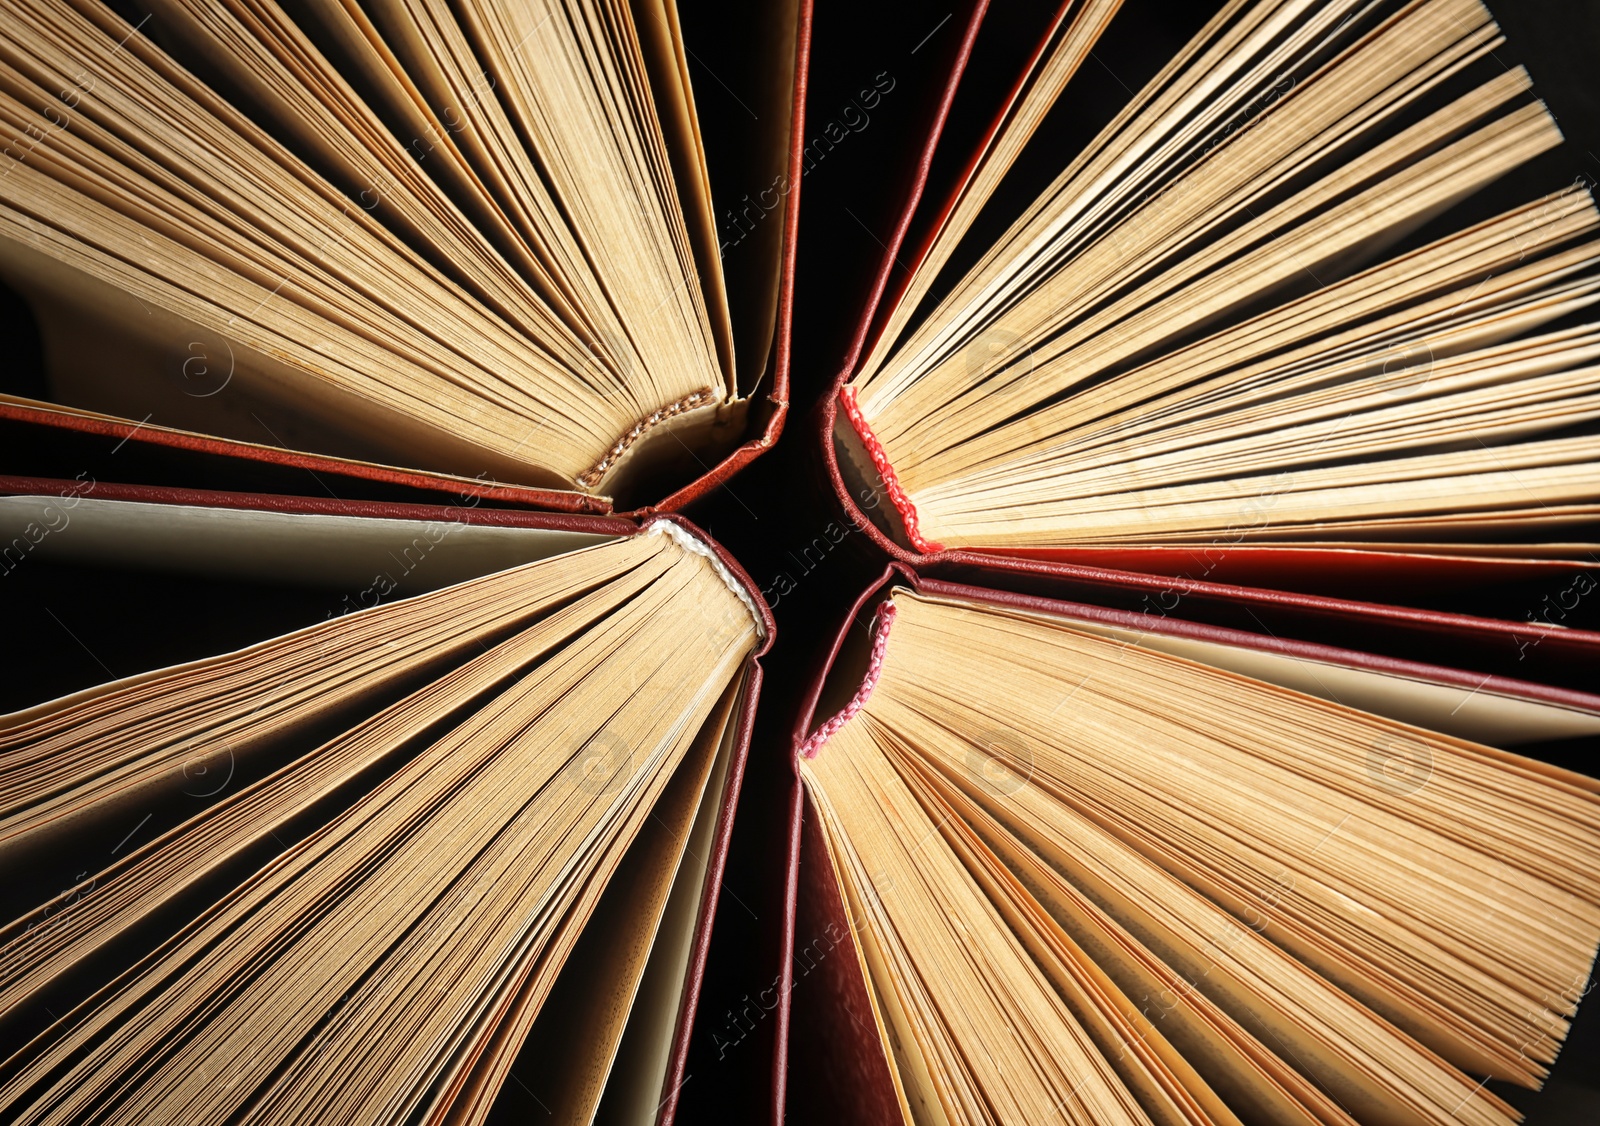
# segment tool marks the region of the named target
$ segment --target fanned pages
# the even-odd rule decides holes
[[[1600,945],[1600,783],[1539,762],[1390,717],[1423,691],[1414,674],[1372,671],[1364,711],[1283,687],[1270,659],[1252,665],[1222,644],[1181,657],[1153,636],[1028,608],[894,588],[878,612],[868,674],[847,706],[800,747],[800,766],[848,913],[883,1046],[907,1122],[1512,1123],[1520,1117],[1487,1082],[1536,1087],[1558,1051]],[[1523,703],[1526,730],[1551,722],[1600,733],[1600,697]]]
[[[763,628],[746,594],[700,540],[669,523],[651,528],[333,619],[240,650],[93,688],[7,716],[0,726],[0,851],[14,880],[0,937],[0,1019],[13,1050],[0,1068],[0,1115],[10,1122],[483,1122],[527,1094],[584,1122],[609,1098],[631,1115],[662,1100],[668,1061],[657,1045],[675,1034],[712,835],[732,774],[737,724]]]
[[[1568,558],[1583,558],[1600,508],[1593,324],[1600,216],[1584,182],[1547,194],[1521,185],[1457,220],[1455,206],[1557,147],[1562,137],[1522,71],[1496,56],[1504,37],[1479,0],[1235,0],[1219,12],[989,247],[961,246],[973,220],[1037,127],[1040,98],[1071,106],[1070,74],[1116,5],[1083,5],[1070,32],[1054,34],[978,156],[856,371],[843,386],[835,436],[846,471],[882,476],[899,542],[922,553],[961,547],[1004,552],[1204,543],[1319,544],[1424,551],[1441,546],[1514,556],[1515,545],[1560,538]]]
[[[767,372],[768,355],[734,356],[735,329],[716,247],[710,184],[672,3],[442,4],[160,0],[132,22],[98,0],[6,0],[0,51],[0,130],[6,134],[0,189],[0,275],[29,300],[42,328],[55,403],[229,439],[539,487],[660,499],[742,439],[750,394]],[[771,338],[744,324],[741,338]]]

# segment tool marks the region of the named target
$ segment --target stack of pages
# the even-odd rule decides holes
[[[1600,948],[1600,649],[1600,461],[1600,211],[1528,66],[1480,0],[1229,0],[1170,15],[1164,58],[1142,0],[971,0],[931,15],[895,110],[922,115],[872,189],[901,192],[874,276],[804,280],[804,316],[863,281],[845,356],[793,393],[812,413],[755,490],[720,488],[779,439],[788,406],[797,248],[803,171],[811,0],[740,6],[714,0],[0,0],[0,278],[43,357],[0,382],[0,591],[15,658],[0,693],[0,1121],[23,1123],[672,1123],[752,1079],[770,1098],[723,1117],[808,1123],[1513,1124],[1553,1073]],[[688,517],[764,562],[808,491],[856,535],[798,607],[833,602],[838,634],[761,684],[777,623],[741,564]],[[770,870],[772,950],[715,936],[732,871]],[[715,1058],[729,982],[772,984],[765,1052]],[[737,808],[747,765],[785,806]]]
[[[0,1118],[8,1122],[322,1122],[651,1121],[671,1118],[681,1084],[772,620],[740,567],[675,511],[775,441],[785,409],[807,6],[643,3],[162,3],[134,8],[91,0],[6,0],[0,11],[0,274],[29,312],[45,361],[32,383],[19,363],[0,395],[0,473],[0,517],[0,572],[15,655],[0,709],[0,847],[7,877],[0,922]],[[767,186],[755,218],[742,216],[740,197]]]
[[[1222,5],[1080,150],[1060,151],[1079,84],[1108,81],[1105,40],[1138,35],[1136,4],[1089,0],[1034,14],[1037,45],[1008,87],[988,86],[1021,15],[973,6],[869,307],[819,416],[830,485],[856,525],[897,563],[848,618],[795,729],[784,991],[787,1040],[774,1085],[796,1121],[1510,1124],[1521,1089],[1541,1086],[1589,983],[1600,932],[1600,784],[1555,762],[1588,770],[1600,731],[1600,634],[1568,628],[1568,617],[1600,583],[1600,210],[1490,12],[1476,0],[1240,0]],[[989,124],[972,154],[940,152],[938,130],[989,106]]]

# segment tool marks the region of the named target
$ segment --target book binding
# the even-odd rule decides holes
[[[477,507],[475,495],[464,495],[460,504],[447,506],[247,493],[229,493],[183,488],[0,475],[0,496],[89,497],[104,501],[243,510],[310,516],[336,516],[589,533],[613,537],[646,534],[668,534],[686,549],[706,557],[754,618],[759,641],[748,659],[747,686],[737,707],[727,781],[716,817],[709,860],[695,922],[687,972],[670,1049],[668,1070],[656,1119],[659,1126],[670,1126],[678,1104],[678,1093],[687,1077],[686,1069],[714,919],[761,687],[761,658],[770,651],[776,633],[773,615],[747,571],[721,546],[686,518],[666,512],[644,522],[628,518],[533,510]]]

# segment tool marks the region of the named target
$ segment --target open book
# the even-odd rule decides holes
[[[1332,551],[1427,557],[1446,570],[1457,560],[1590,560],[1600,508],[1595,302],[1600,290],[1600,213],[1530,79],[1479,0],[1232,0],[1135,92],[1109,91],[1126,104],[1085,146],[1067,148],[1079,84],[1112,81],[1091,54],[1107,36],[1138,37],[1136,5],[1090,0],[1055,8],[1041,44],[966,162],[944,158],[930,134],[923,169],[938,155],[952,174],[916,183],[849,361],[824,415],[825,441],[846,504],[877,488],[890,500],[865,512],[904,558],[950,552],[1181,569],[1202,553],[1281,558],[1285,571]],[[943,102],[953,117],[994,96],[993,83],[966,91],[957,68]],[[980,4],[971,15],[972,71],[993,73],[993,51]]]
[[[200,2],[157,0],[132,19],[99,0],[6,0],[0,59],[0,278],[25,297],[38,321],[48,373],[42,387],[7,387],[6,413],[71,430],[116,422],[142,442],[181,444],[210,435],[206,448],[258,460],[277,448],[378,467],[400,467],[635,503],[657,503],[752,443],[735,464],[772,441],[787,397],[787,299],[798,188],[793,161],[802,3],[790,0],[748,12],[736,5],[546,0],[514,4]]]
[[[805,809],[799,865],[789,1100],[854,1122],[1511,1123],[1520,1117],[1498,1092],[1540,1084],[1585,993],[1600,934],[1600,782],[1503,749],[1600,736],[1600,696],[1498,676],[1065,602],[961,588],[893,569],[845,627],[812,727],[795,744]],[[1471,632],[1470,620],[1439,621],[1438,644]],[[1585,634],[1591,679],[1600,635]]]
[[[414,506],[345,506],[102,487],[93,495],[9,478],[0,497],[0,529],[50,529],[27,558],[8,560],[15,623],[70,638],[88,661],[42,660],[9,676],[0,728],[0,848],[8,875],[0,934],[0,1107],[7,1122],[394,1121],[466,1123],[544,1117],[612,1122],[671,1120],[746,745],[770,620],[745,577],[691,526],[664,517],[639,529],[623,521]],[[164,576],[177,574],[181,594],[160,628],[192,651],[175,666],[148,668],[165,637],[125,638]],[[240,647],[239,625],[260,603],[271,627]],[[102,661],[136,673],[100,684]]]

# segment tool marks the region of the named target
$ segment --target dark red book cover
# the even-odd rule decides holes
[[[481,506],[477,496],[462,493],[451,505],[356,501],[251,493],[233,494],[191,489],[118,484],[87,479],[65,480],[0,476],[0,495],[56,498],[68,521],[73,507],[87,498],[100,502],[213,508],[307,516],[333,516],[414,523],[419,528],[449,529],[457,526],[541,529],[612,537],[638,535],[656,521],[669,521],[702,544],[746,594],[761,623],[763,640],[749,658],[744,691],[735,716],[727,780],[716,816],[703,890],[696,914],[686,977],[679,1003],[667,1077],[657,1119],[664,1126],[673,1121],[684,1076],[728,848],[748,755],[752,728],[761,693],[763,657],[771,647],[777,633],[772,614],[754,582],[735,559],[695,525],[675,514],[657,515],[645,520]],[[373,603],[360,596],[341,603],[334,613],[362,609]],[[6,572],[29,561],[12,551],[3,563]],[[385,595],[394,588],[392,582],[377,594]]]
[[[1423,614],[1380,605],[1302,597],[1294,602],[1317,613],[1294,619],[1291,635],[1235,629],[1186,618],[1182,606],[1167,615],[1109,608],[1103,604],[989,589],[925,577],[903,563],[894,563],[861,595],[841,625],[826,662],[801,699],[790,751],[793,770],[788,813],[789,843],[785,888],[784,975],[778,989],[779,1045],[774,1063],[775,1086],[785,1099],[773,1121],[832,1121],[869,1124],[899,1122],[899,1110],[884,1046],[878,1036],[843,897],[818,826],[817,814],[798,770],[799,757],[825,741],[834,708],[822,709],[823,699],[844,700],[863,680],[868,636],[876,625],[876,612],[894,586],[918,593],[1120,627],[1135,634],[1187,638],[1451,686],[1470,694],[1483,691],[1600,715],[1600,632],[1561,630],[1559,656],[1536,666],[1555,677],[1538,681],[1527,647],[1515,639],[1516,624],[1436,612]],[[1357,629],[1364,643],[1359,651],[1314,640],[1336,621]],[[1198,592],[1218,605],[1229,598],[1226,589]],[[1068,579],[1060,587],[1076,595],[1081,589]]]
[[[730,287],[753,288],[749,260],[762,257],[758,244],[772,245],[777,274],[770,347],[745,417],[743,436],[717,453],[682,455],[684,465],[662,477],[659,491],[641,491],[619,506],[606,496],[499,481],[488,472],[472,477],[290,448],[264,432],[258,442],[219,437],[161,423],[160,418],[123,418],[46,402],[31,384],[20,394],[0,394],[0,472],[73,474],[87,463],[98,476],[157,484],[205,484],[217,488],[382,499],[468,495],[490,504],[599,515],[618,510],[635,517],[678,511],[719,486],[777,442],[789,407],[794,278],[801,189],[812,0],[795,0],[754,13],[718,0],[682,5],[681,20],[693,64],[691,80],[707,85],[698,102],[707,117],[700,123],[725,175],[713,177],[713,203]],[[751,154],[775,129],[787,134],[780,171],[761,170],[758,184]],[[793,75],[786,89],[774,91],[772,75]]]

